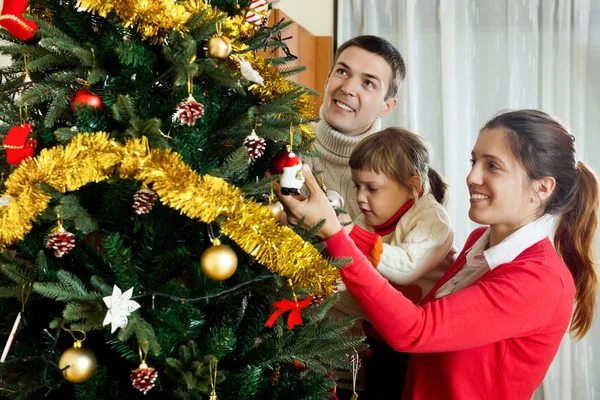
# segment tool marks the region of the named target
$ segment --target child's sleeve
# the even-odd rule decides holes
[[[427,207],[409,221],[404,221],[406,225],[401,227],[400,223],[393,234],[400,235],[399,230],[404,229],[410,230],[404,236],[402,243],[395,245],[391,245],[381,242],[381,237],[355,225],[350,236],[360,251],[365,255],[380,274],[394,284],[401,285],[407,285],[422,277],[436,267],[446,256],[452,245],[454,236],[449,223],[449,217],[442,207]]]

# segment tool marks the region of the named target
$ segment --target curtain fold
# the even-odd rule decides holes
[[[482,125],[498,111],[508,109],[537,108],[556,116],[573,129],[580,158],[600,173],[600,84],[600,1],[579,0],[339,0],[337,44],[361,34],[372,34],[384,37],[399,49],[407,65],[407,78],[398,95],[399,104],[393,114],[384,120],[384,126],[402,126],[427,138],[435,152],[431,165],[446,178],[450,186],[450,199],[447,207],[456,233],[455,247],[461,249],[469,232],[476,226],[468,218],[468,192],[465,182],[469,169],[470,152]],[[585,338],[574,344],[567,334],[542,386],[533,397],[537,400],[600,400],[600,322],[596,321]]]

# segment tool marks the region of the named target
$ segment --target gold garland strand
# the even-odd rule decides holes
[[[192,15],[207,7],[206,1],[200,0],[189,0],[183,5],[179,3],[175,3],[171,0],[80,0],[80,7],[92,13],[95,13],[102,17],[106,17],[113,10],[121,21],[124,27],[134,26],[144,39],[150,39],[158,37],[160,32],[169,32],[174,29],[181,32],[185,31],[185,25]]]
[[[0,207],[0,250],[22,239],[31,229],[32,223],[48,206],[51,197],[39,188],[39,183],[44,183],[62,192],[74,191],[89,183],[102,181],[114,175],[117,170],[120,178],[138,180],[149,186],[158,194],[162,203],[193,219],[211,223],[221,214],[228,219],[221,227],[222,233],[228,236],[257,261],[273,272],[291,279],[297,286],[313,289],[315,294],[332,294],[339,274],[312,245],[306,242],[288,227],[280,226],[271,215],[268,208],[245,198],[241,189],[219,178],[208,175],[200,176],[184,163],[180,155],[169,150],[149,149],[147,138],[128,140],[125,145],[110,139],[107,133],[101,132],[94,134],[79,134],[68,145],[43,149],[37,157],[27,160],[9,176],[5,184],[6,192],[1,196],[10,196],[13,200],[8,206]]]
[[[80,0],[80,6],[87,11],[105,18],[113,10],[124,27],[135,27],[144,40],[150,40],[159,43],[163,35],[175,30],[179,32],[186,32],[189,28],[185,26],[189,19],[200,12],[205,11],[204,20],[210,20],[222,13],[224,18],[222,22],[223,28],[227,29],[229,38],[239,37],[243,39],[247,38],[255,32],[255,26],[245,21],[244,16],[225,17],[225,13],[209,4],[206,0],[188,0],[184,2],[174,2],[170,0]]]

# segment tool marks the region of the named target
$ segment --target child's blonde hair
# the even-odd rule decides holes
[[[435,170],[430,167],[430,146],[428,142],[416,134],[398,127],[390,127],[372,135],[361,141],[353,151],[349,160],[350,168],[358,170],[368,170],[387,175],[406,188],[410,189],[409,180],[414,176],[420,176],[424,190],[428,186],[431,193],[440,204],[444,204],[446,200],[447,186],[444,180]],[[415,197],[419,193],[414,193]]]

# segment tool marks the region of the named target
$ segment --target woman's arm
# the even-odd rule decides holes
[[[352,257],[354,262],[341,269],[343,281],[367,318],[387,343],[398,351],[415,352],[443,352],[474,348],[509,338],[532,334],[544,327],[556,312],[563,294],[562,282],[556,273],[543,265],[516,263],[506,264],[471,286],[458,292],[422,306],[417,306],[392,287],[369,263],[344,232],[340,232],[327,240],[328,253],[334,257]]]

